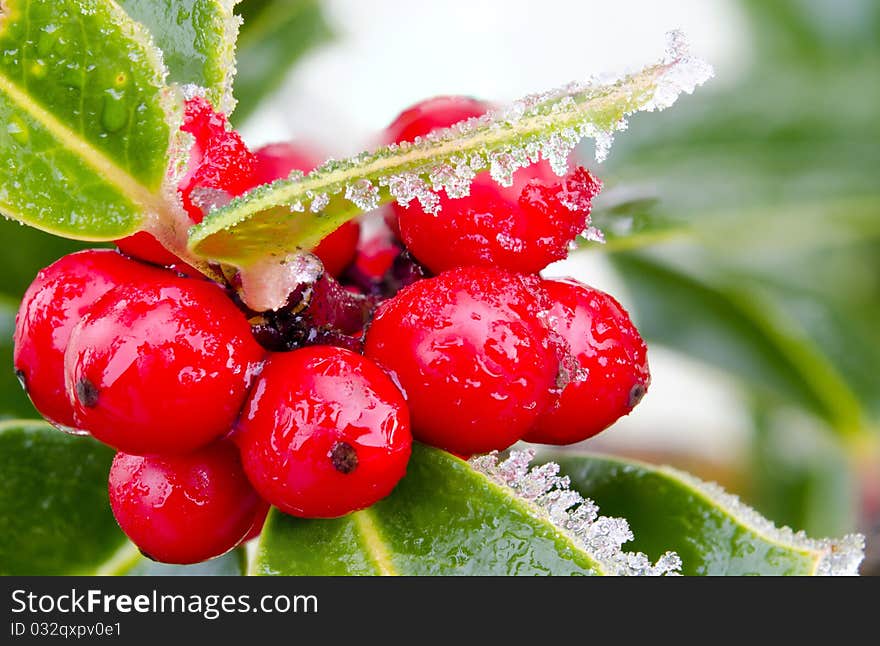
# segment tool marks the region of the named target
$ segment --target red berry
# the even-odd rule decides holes
[[[626,312],[614,298],[604,292],[572,280],[548,281],[542,283],[552,305],[548,313],[548,323],[568,344],[581,369],[586,371],[582,378],[574,378],[539,419],[535,427],[523,438],[531,442],[551,444],[568,444],[592,437],[632,410],[646,392],[650,382],[650,377],[645,344]]]
[[[294,170],[309,172],[319,164],[311,153],[298,146],[288,143],[276,143],[264,147],[255,152],[257,160],[257,184],[268,183],[287,176]],[[312,251],[322,262],[327,272],[337,278],[351,264],[355,256],[360,233],[360,226],[357,221],[349,220],[323,239]]]
[[[316,346],[271,356],[254,385],[239,422],[236,438],[248,477],[263,498],[286,513],[303,517],[337,517],[369,506],[388,495],[404,474],[411,449],[411,436],[407,406],[400,392],[379,367],[363,357],[347,350],[325,346]]]
[[[379,306],[367,334],[364,354],[384,367],[406,394],[416,439],[458,454],[471,454],[506,448],[524,435],[550,401],[559,368],[556,349],[538,316],[540,307],[528,284],[537,280],[494,269],[473,267],[451,270],[438,276],[416,282]]]
[[[385,230],[360,244],[351,271],[357,278],[360,283],[366,285],[380,283],[392,267],[395,260],[400,254],[402,250],[400,245],[394,240],[390,231]]]
[[[286,177],[295,170],[307,173],[312,170],[320,163],[317,154],[302,145],[295,145],[289,142],[280,142],[264,146],[255,152],[257,162],[256,177],[258,184],[268,183]]]
[[[41,414],[54,424],[72,430],[78,428],[64,387],[64,354],[73,328],[98,298],[119,284],[134,283],[163,275],[156,270],[130,260],[111,250],[87,250],[66,256],[39,272],[25,294],[17,316],[14,340],[14,367],[34,405]]]
[[[186,564],[196,563],[223,554],[237,545],[251,528],[264,505],[244,474],[236,447],[227,440],[221,440],[196,452],[185,455],[144,457],[118,452],[112,463],[109,479],[110,504],[115,518],[126,535],[150,558],[167,563]]]
[[[229,431],[244,401],[252,369],[260,363],[264,353],[251,335],[247,320],[220,287],[211,282],[170,276],[138,286],[122,285],[111,290],[93,306],[72,332],[65,358],[65,382],[78,424],[102,441],[118,449],[134,454],[181,453],[194,450]]]
[[[491,106],[474,98],[458,96],[439,96],[418,103],[399,114],[392,124],[385,130],[385,142],[390,143],[412,142],[417,137],[422,137],[436,129],[448,127],[462,120],[482,116]],[[386,224],[396,237],[402,238],[398,218],[400,213],[407,208],[394,203],[389,210],[385,210],[384,219]],[[419,208],[411,203],[411,208]]]
[[[186,101],[184,121],[181,130],[192,135],[195,140],[190,152],[188,171],[179,183],[179,189],[185,209],[194,223],[200,223],[207,209],[213,205],[242,194],[260,183],[256,178],[257,161],[255,156],[247,147],[238,133],[230,127],[226,115],[216,112],[208,101],[200,96]]]
[[[513,175],[513,186],[503,188],[486,171],[474,177],[469,196],[453,199],[441,194],[439,214],[426,213],[415,201],[404,207],[393,205],[398,217],[401,238],[417,259],[435,273],[459,266],[479,265],[492,266],[523,273],[536,273],[552,262],[566,257],[569,243],[587,227],[591,199],[599,190],[601,184],[584,169],[579,169],[564,178],[557,178],[546,161],[519,170]],[[448,126],[460,120],[483,112],[490,106],[467,99],[447,97],[428,101],[402,114],[389,129],[388,135],[398,141],[428,133],[435,128]]]
[[[484,102],[471,97],[457,96],[439,96],[422,101],[403,111],[386,130],[386,141],[398,143],[405,141],[412,142],[417,137],[422,137],[434,130],[448,127],[458,122],[483,115],[491,106]]]
[[[144,231],[140,231],[130,236],[116,241],[116,245],[121,252],[130,257],[162,266],[167,266],[182,262],[180,258],[166,249],[153,235]]]

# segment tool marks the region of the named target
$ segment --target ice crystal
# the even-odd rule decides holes
[[[422,208],[427,212],[434,214],[439,211],[439,197],[423,179],[416,173],[408,172],[391,176],[386,179],[380,180],[380,185],[388,187],[390,193],[396,200],[399,205],[406,206],[413,200],[417,200]]]
[[[375,186],[367,179],[361,179],[345,187],[345,198],[352,202],[362,211],[367,212],[374,210],[378,207],[380,202],[379,189]]]
[[[311,253],[303,252],[296,252],[283,258],[267,257],[240,272],[241,285],[249,297],[248,305],[259,311],[279,310],[286,305],[289,295],[300,285],[315,283],[325,271],[321,261]]]
[[[325,209],[326,209],[330,202],[330,196],[326,193],[317,193],[312,199],[309,209],[312,213],[319,213]]]
[[[225,205],[231,201],[231,195],[227,192],[219,188],[197,186],[190,192],[190,198],[193,204],[206,214]]]
[[[668,552],[653,564],[644,553],[623,552],[622,545],[634,537],[625,519],[600,516],[595,503],[571,489],[568,477],[559,475],[560,466],[552,462],[531,468],[534,450],[512,451],[505,460],[499,461],[498,452],[473,458],[469,461],[474,469],[499,484],[509,488],[520,498],[528,503],[536,516],[547,520],[567,536],[596,562],[602,573],[614,575],[675,575],[681,570],[681,560],[674,552]]]
[[[586,228],[580,235],[585,239],[589,241],[604,244],[606,241],[604,233],[596,227],[591,225]]]
[[[849,534],[840,539],[811,539],[802,531],[797,532],[786,526],[780,528],[752,508],[742,502],[739,497],[726,491],[714,482],[706,482],[688,473],[669,467],[663,467],[666,473],[699,491],[757,534],[769,537],[776,542],[816,554],[816,562],[813,574],[821,576],[857,576],[859,566],[864,558],[865,538],[860,534]]]

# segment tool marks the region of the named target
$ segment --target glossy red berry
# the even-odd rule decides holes
[[[112,511],[123,532],[150,558],[166,563],[191,564],[221,555],[239,544],[254,524],[264,505],[244,474],[236,447],[229,440],[221,440],[198,451],[184,455],[147,457],[118,453],[112,463],[109,478],[109,492]]]
[[[401,245],[389,230],[383,227],[383,230],[372,237],[359,243],[356,256],[353,262],[346,272],[344,278],[347,284],[366,294],[385,295],[386,289],[385,283],[391,272],[396,260],[403,250]]]
[[[120,251],[129,257],[162,266],[167,266],[182,262],[180,258],[166,249],[151,233],[140,231],[130,236],[116,241],[116,245]]]
[[[539,302],[530,289],[539,280],[494,269],[477,267],[451,270],[436,277],[416,282],[379,306],[366,336],[365,355],[384,367],[406,394],[416,439],[458,454],[470,454],[508,447],[523,436],[551,400],[551,390],[555,387],[559,366],[556,349],[539,317]]]
[[[337,517],[368,506],[388,495],[405,473],[412,443],[407,406],[400,392],[380,368],[367,359],[347,350],[326,346],[315,346],[271,356],[255,383],[240,419],[236,436],[246,473],[261,496],[283,512],[302,517]]]
[[[39,272],[25,294],[17,316],[14,340],[14,367],[34,405],[41,414],[54,424],[70,431],[77,428],[71,405],[66,394],[64,378],[64,354],[73,328],[98,298],[117,285],[152,279],[162,275],[160,271],[130,260],[111,250],[87,250],[66,256]]]
[[[646,393],[650,380],[645,344],[624,308],[611,295],[573,280],[547,280],[542,283],[551,304],[548,314],[548,324],[567,342],[583,373],[572,380],[539,419],[535,427],[523,438],[531,442],[551,444],[568,444],[592,437],[632,410]]]
[[[257,184],[268,183],[287,176],[294,170],[308,172],[314,169],[318,164],[316,157],[310,152],[302,147],[289,143],[276,143],[264,147],[256,151],[257,166],[256,175]],[[322,262],[327,272],[337,278],[354,260],[360,233],[360,224],[355,220],[349,220],[323,239],[312,251]]]
[[[587,227],[590,210],[590,201],[602,185],[582,167],[563,178],[556,177],[546,161],[517,170],[511,187],[502,187],[486,172],[478,174],[473,180],[469,196],[453,199],[441,193],[439,214],[426,213],[415,201],[406,206],[392,205],[398,217],[401,238],[416,258],[435,274],[454,267],[474,265],[492,266],[523,273],[536,273],[552,262],[565,258],[571,241]],[[485,111],[490,106],[467,99],[444,97],[425,102],[401,115],[389,129],[388,135],[397,141],[425,134],[438,127],[446,126]]]
[[[170,276],[138,286],[123,285],[112,289],[95,303],[73,331],[65,356],[65,383],[78,425],[90,431],[94,437],[120,450],[137,454],[182,453],[197,449],[230,430],[245,399],[252,371],[265,355],[251,335],[247,320],[220,287],[211,282]]]

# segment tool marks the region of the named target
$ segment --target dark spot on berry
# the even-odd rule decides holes
[[[27,392],[27,380],[24,371],[19,369],[15,369],[15,375],[22,388]]]
[[[646,393],[647,389],[644,383],[638,383],[632,387],[629,394],[628,405],[630,409],[634,408],[642,399]]]
[[[148,560],[160,563],[162,562],[153,557],[142,549],[138,548],[139,553]]]
[[[97,405],[99,392],[95,385],[88,380],[84,378],[77,382],[75,388],[77,398],[82,405],[88,408],[92,408]]]
[[[332,463],[335,469],[343,474],[348,474],[354,471],[358,464],[358,460],[356,450],[351,445],[346,442],[336,442],[333,446],[329,454]]]

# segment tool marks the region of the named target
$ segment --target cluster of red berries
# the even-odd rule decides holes
[[[326,272],[316,283],[292,294],[286,307],[274,312],[251,312],[237,296],[234,285],[220,285],[197,274],[145,232],[117,242],[120,250],[91,250],[69,255],[40,272],[25,296],[16,321],[14,367],[36,408],[53,424],[71,432],[87,433],[118,450],[109,476],[110,506],[123,531],[150,557],[165,562],[192,563],[216,556],[259,534],[270,505],[296,517],[336,517],[370,505],[389,494],[405,472],[413,438],[462,456],[508,447],[518,440],[565,445],[594,435],[631,410],[647,390],[649,375],[644,344],[625,312],[611,296],[571,280],[544,280],[536,273],[567,254],[570,242],[586,227],[590,201],[601,185],[582,167],[558,179],[543,162],[516,172],[512,187],[502,188],[486,175],[476,177],[469,198],[441,198],[442,211],[431,215],[414,204],[388,212],[388,231],[361,243],[358,223],[345,224],[314,249]],[[285,143],[250,152],[235,131],[202,98],[188,101],[183,129],[195,138],[189,168],[178,188],[190,219],[197,223],[212,204],[315,164],[309,155]],[[487,105],[458,97],[426,101],[402,114],[388,130],[389,141],[406,141],[486,111]]]

